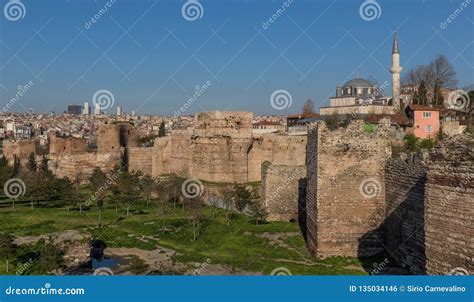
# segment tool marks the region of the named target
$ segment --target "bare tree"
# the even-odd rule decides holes
[[[305,103],[303,109],[303,114],[305,117],[309,117],[313,115],[314,113],[314,104],[312,100],[310,99],[308,99]]]

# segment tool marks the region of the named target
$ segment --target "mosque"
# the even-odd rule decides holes
[[[354,79],[348,81],[341,87],[336,87],[336,96],[330,99],[330,107],[320,107],[320,115],[343,114],[394,114],[398,112],[400,108],[400,76],[402,69],[400,65],[400,57],[397,34],[395,31],[392,52],[392,66],[390,70],[392,77],[392,97],[383,96],[383,86],[377,86],[369,80],[361,78],[357,75]]]

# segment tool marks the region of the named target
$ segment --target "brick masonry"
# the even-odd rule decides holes
[[[383,252],[383,232],[379,227],[383,223],[385,212],[384,164],[391,154],[389,135],[390,129],[388,122],[382,122],[379,127],[372,130],[364,130],[362,121],[358,120],[351,123],[347,127],[331,130],[322,122],[310,125],[308,136],[307,155],[307,241],[310,252],[322,257],[331,256],[368,256]]]
[[[269,214],[268,221],[298,221],[299,216],[305,208],[302,204],[304,196],[303,191],[305,187],[304,183],[306,175],[306,170],[305,166],[272,165],[269,161],[262,164],[262,184],[261,197],[264,205]]]

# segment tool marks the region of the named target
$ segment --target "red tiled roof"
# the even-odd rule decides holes
[[[366,121],[370,123],[377,124],[379,123],[381,119],[385,118],[389,118],[391,123],[393,124],[400,125],[410,126],[412,125],[411,121],[407,118],[405,114],[399,113],[400,114],[389,115],[379,114],[375,114],[367,116]]]
[[[438,111],[441,109],[439,108],[432,107],[421,105],[412,104],[408,106],[414,111]]]

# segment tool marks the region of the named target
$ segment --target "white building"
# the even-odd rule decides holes
[[[83,113],[84,115],[88,115],[90,114],[90,110],[88,102],[85,102],[84,105],[83,109]]]

